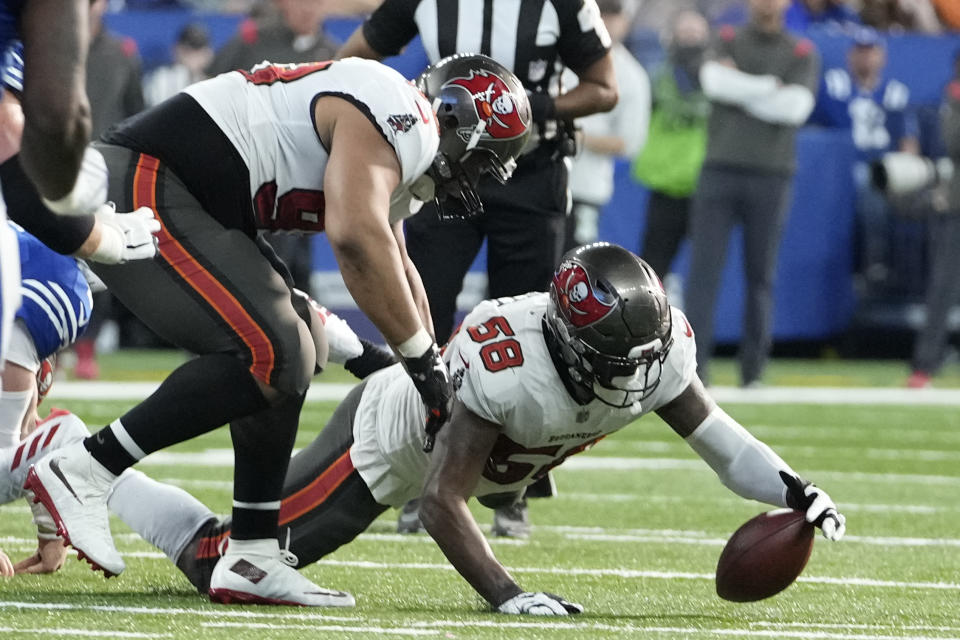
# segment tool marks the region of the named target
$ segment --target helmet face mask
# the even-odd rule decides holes
[[[509,179],[516,165],[516,158],[525,145],[530,132],[531,116],[529,102],[519,79],[502,65],[485,56],[457,54],[439,61],[427,69],[416,81],[417,86],[431,102],[436,113],[441,137],[437,155],[427,174],[434,181],[438,212],[442,219],[472,217],[484,211],[476,188],[482,176],[488,174],[502,184]],[[451,197],[461,206],[444,207],[443,202]]]
[[[566,373],[573,382],[601,402],[619,408],[635,406],[651,395],[659,385],[664,363],[673,344],[671,312],[658,277],[647,264],[625,249],[608,243],[597,243],[575,249],[565,255],[549,289],[552,303],[545,319],[546,328],[552,333],[557,358],[567,366]]]

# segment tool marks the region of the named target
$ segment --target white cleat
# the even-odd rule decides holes
[[[223,604],[261,604],[294,606],[349,607],[355,606],[355,600],[349,593],[322,588],[316,585],[282,560],[293,554],[281,554],[277,540],[231,540],[225,553],[214,567],[210,582],[209,595],[212,602]],[[297,563],[294,557],[292,563]]]
[[[57,532],[67,544],[77,549],[79,560],[86,560],[95,571],[102,571],[107,578],[119,575],[125,568],[124,562],[114,545],[110,531],[106,497],[115,476],[94,459],[80,441],[50,453],[30,468],[23,488],[33,492],[35,502],[40,502],[49,512],[57,526]]]

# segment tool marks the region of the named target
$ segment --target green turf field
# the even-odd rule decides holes
[[[400,537],[394,534],[395,512],[388,512],[366,535],[305,572],[318,583],[351,591],[359,601],[356,609],[325,612],[299,609],[218,607],[203,600],[165,559],[114,519],[118,547],[127,555],[127,571],[107,582],[73,557],[58,575],[0,580],[0,636],[13,638],[80,637],[125,638],[357,638],[416,637],[501,639],[666,638],[809,638],[813,639],[960,638],[960,412],[957,408],[729,405],[727,410],[783,455],[796,469],[828,489],[848,517],[848,539],[834,545],[819,538],[802,580],[777,597],[755,604],[729,604],[715,596],[712,575],[723,542],[743,521],[766,508],[737,498],[655,417],[646,418],[558,468],[559,498],[532,502],[533,537],[521,543],[492,540],[494,550],[525,589],[553,591],[586,606],[586,614],[572,619],[537,619],[493,615],[448,564],[427,535]],[[140,469],[156,478],[177,482],[222,513],[229,506],[230,467],[143,464]],[[28,509],[23,503],[2,507],[0,544],[15,561],[33,550]],[[109,423],[130,402],[71,402],[71,408],[92,425]],[[322,425],[333,403],[308,404],[296,446],[307,444]],[[228,433],[224,429],[173,449],[179,453],[230,449]],[[487,528],[492,515],[476,506],[477,519]],[[222,465],[224,456],[211,452],[208,461]]]
[[[909,372],[908,363],[895,360],[856,361],[833,358],[814,359],[775,359],[771,361],[764,381],[771,385],[794,386],[833,386],[838,387],[903,386]],[[159,381],[173,368],[184,361],[186,354],[176,351],[150,350],[124,350],[99,357],[102,378],[108,380],[141,381]],[[730,359],[717,358],[711,365],[713,383],[719,385],[738,385],[735,362]],[[951,362],[934,380],[934,386],[942,388],[960,388],[960,365]],[[334,382],[348,382],[354,379],[338,365],[332,365],[317,381]]]

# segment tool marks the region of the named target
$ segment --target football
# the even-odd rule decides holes
[[[803,570],[812,552],[815,526],[805,521],[803,512],[786,509],[780,509],[760,514],[745,523],[730,537],[720,556],[715,577],[717,593],[721,598],[736,602],[748,602],[760,600],[777,594],[793,583]]]

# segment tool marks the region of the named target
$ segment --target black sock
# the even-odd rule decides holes
[[[119,475],[127,468],[136,463],[137,459],[128,452],[119,442],[110,427],[106,427],[84,440],[84,446],[97,460],[113,474]]]
[[[305,399],[304,395],[291,396],[279,404],[249,416],[233,421],[230,425],[235,454],[234,499],[231,537],[240,540],[251,539],[276,538],[278,531],[279,505],[281,499],[285,477],[296,435],[301,408]]]
[[[238,358],[224,354],[209,354],[192,359],[172,372],[154,393],[123,416],[120,420],[126,432],[143,453],[147,454],[187,440],[217,428],[228,422],[264,409],[267,402],[248,369]],[[121,472],[135,461],[135,456],[121,445],[108,427],[85,440],[85,446],[98,461],[114,473]]]

